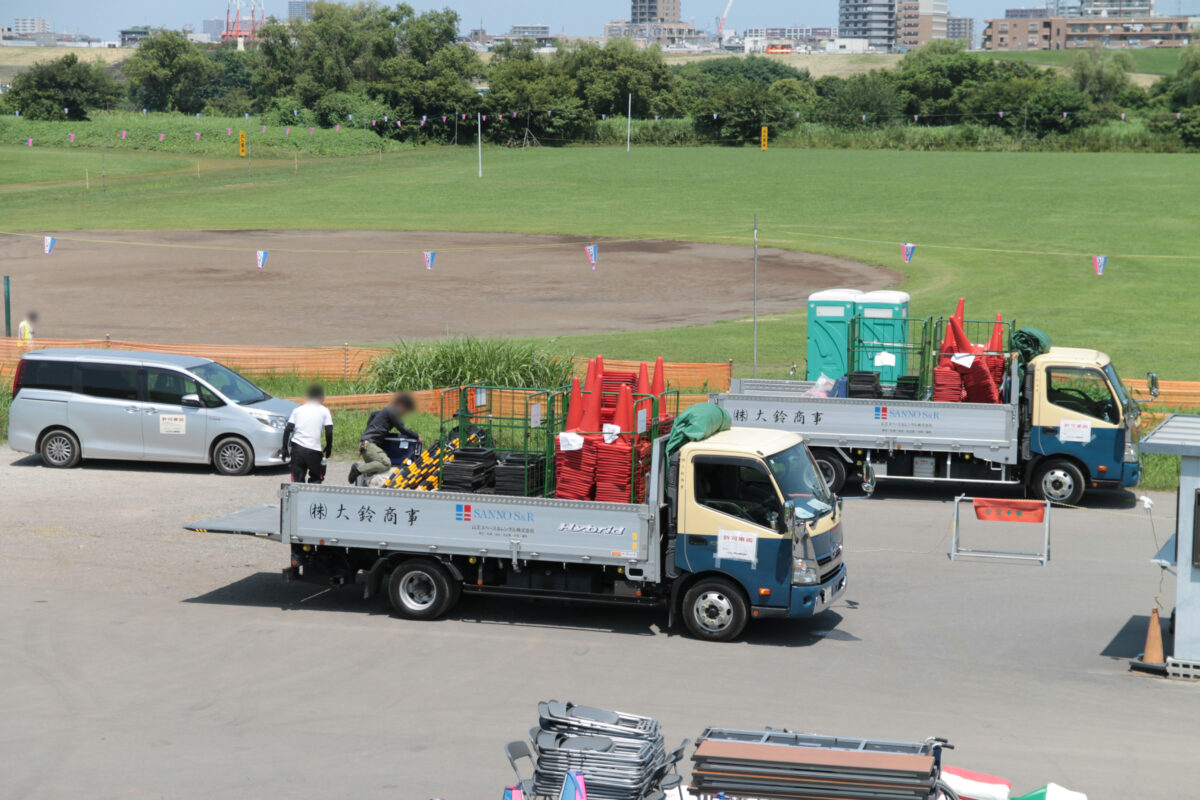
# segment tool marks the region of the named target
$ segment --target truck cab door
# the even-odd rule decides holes
[[[1039,363],[1036,367],[1031,419],[1030,448],[1032,452],[1047,456],[1070,456],[1084,464],[1092,481],[1120,480],[1125,438],[1121,407],[1103,371],[1090,365]]]
[[[699,454],[681,459],[678,508],[679,519],[675,561],[679,568],[691,572],[718,571],[733,578],[744,586],[754,605],[787,605],[792,543],[785,530],[782,501],[764,463],[749,457]]]

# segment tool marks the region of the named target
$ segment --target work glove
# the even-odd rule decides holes
[[[323,452],[326,459],[330,458],[332,454],[332,450],[331,446],[327,446]]]
[[[290,460],[290,452],[286,449],[281,449],[281,456],[284,461]]]

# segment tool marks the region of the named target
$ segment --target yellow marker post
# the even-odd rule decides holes
[[[761,131],[761,150],[765,152],[768,148],[768,126],[762,126]]]
[[[239,131],[239,156],[243,158],[247,156],[247,139],[245,131]]]

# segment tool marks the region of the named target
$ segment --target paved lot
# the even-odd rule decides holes
[[[227,479],[193,468],[99,465],[58,473],[0,447],[0,709],[0,796],[7,798],[249,797],[496,798],[511,775],[500,748],[536,722],[536,701],[556,697],[658,716],[671,740],[695,736],[706,726],[782,726],[813,732],[904,739],[946,735],[958,746],[951,763],[1005,775],[1023,792],[1052,780],[1099,798],[1184,796],[1177,789],[1194,783],[1200,687],[1131,675],[1123,658],[1137,654],[1161,576],[1147,561],[1156,549],[1148,520],[1129,494],[1105,498],[1094,511],[1056,511],[1051,565],[947,561],[951,492],[907,489],[847,500],[848,592],[835,609],[806,622],[759,622],[740,643],[710,646],[683,637],[656,613],[469,598],[452,618],[429,624],[394,619],[380,603],[279,581],[285,550],[270,541],[183,532],[180,524],[272,499],[280,474]],[[1160,540],[1173,528],[1173,497],[1162,495],[1154,511]],[[1173,580],[1163,586],[1169,611]]]

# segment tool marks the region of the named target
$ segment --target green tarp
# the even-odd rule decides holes
[[[1012,347],[1018,352],[1021,365],[1027,364],[1034,358],[1049,351],[1051,344],[1050,337],[1044,332],[1036,328],[1022,328],[1013,333],[1011,340]]]
[[[673,425],[667,443],[667,457],[679,450],[686,443],[705,439],[721,431],[728,430],[731,426],[732,420],[728,411],[712,403],[701,403],[689,407],[678,416]]]

